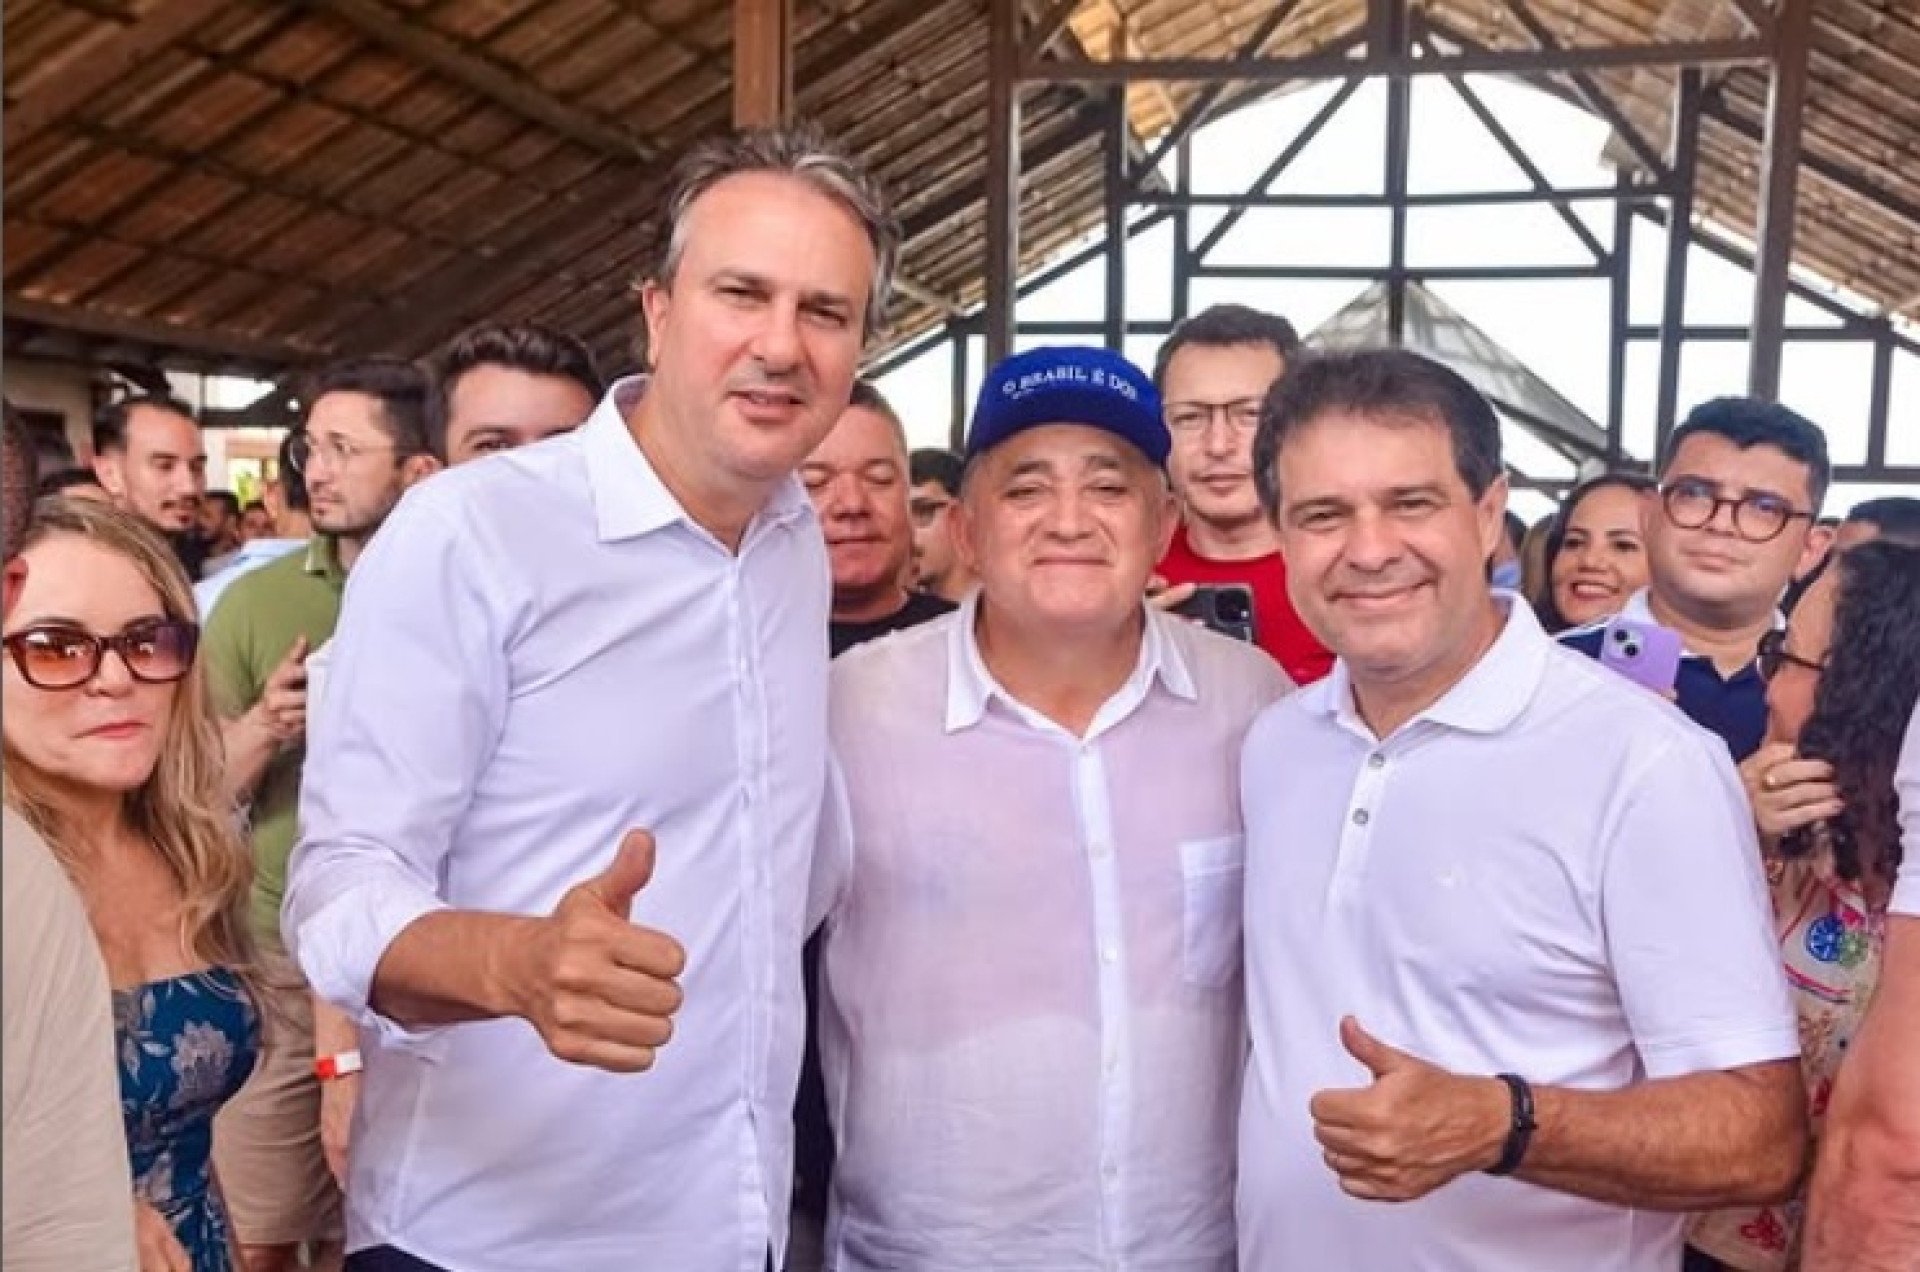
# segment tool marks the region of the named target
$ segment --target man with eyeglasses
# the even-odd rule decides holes
[[[311,998],[279,937],[278,918],[293,843],[305,748],[309,682],[307,656],[330,640],[339,618],[346,576],[409,488],[440,468],[429,449],[427,375],[412,363],[393,358],[368,358],[324,367],[305,388],[306,419],[284,448],[292,476],[304,479],[314,534],[305,546],[234,580],[207,621],[205,652],[210,686],[223,720],[228,761],[227,786],[236,803],[248,804],[255,863],[253,923],[277,998],[256,1076],[219,1117],[216,1165],[251,1272],[291,1268],[301,1244],[317,1244],[335,1261],[342,1238],[341,1191],[324,1149],[326,1120],[343,1123],[354,1095],[348,1073],[324,1084],[316,1078],[316,1058],[356,1052],[356,1028],[348,1018]],[[345,1126],[337,1124],[330,1139],[345,1143]]]
[[[910,453],[911,487],[909,505],[913,525],[914,571],[919,589],[957,605],[971,591],[977,579],[955,546],[952,511],[959,497],[963,461],[950,451],[927,447]]]
[[[1255,639],[1299,685],[1317,680],[1331,668],[1334,657],[1303,624],[1288,597],[1278,531],[1261,509],[1253,477],[1252,450],[1263,398],[1301,342],[1287,319],[1239,305],[1216,305],[1180,323],[1159,351],[1153,376],[1173,441],[1167,469],[1181,508],[1181,523],[1157,568],[1157,577],[1169,585],[1159,603],[1174,604],[1198,585],[1241,585],[1253,592]]]
[[[1767,716],[1765,683],[1758,662],[1762,639],[1780,625],[1779,605],[1788,585],[1820,550],[1810,535],[1831,475],[1824,434],[1816,425],[1786,407],[1747,398],[1723,397],[1699,404],[1675,430],[1661,466],[1659,499],[1648,507],[1645,535],[1651,583],[1627,602],[1619,618],[1669,627],[1681,634],[1685,651],[1674,688],[1677,704],[1692,720],[1723,738],[1737,763],[1753,753],[1763,742]],[[1598,623],[1563,635],[1563,644],[1598,658],[1606,623]]]

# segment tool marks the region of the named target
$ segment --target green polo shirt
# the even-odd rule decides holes
[[[305,636],[312,651],[332,637],[337,623],[345,580],[330,539],[315,535],[305,551],[295,551],[234,581],[204,628],[202,650],[215,706],[224,719],[242,715],[261,698],[268,678],[299,636]],[[278,946],[278,915],[286,883],[287,864],[295,839],[304,744],[284,749],[268,766],[255,792],[250,817],[255,866],[252,900],[254,928]]]

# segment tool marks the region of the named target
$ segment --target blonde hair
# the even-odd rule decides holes
[[[230,968],[258,991],[248,914],[253,865],[222,790],[224,752],[203,665],[197,655],[184,678],[175,683],[173,705],[155,768],[143,784],[123,798],[128,823],[160,856],[182,891],[181,934],[184,948],[209,965]],[[185,572],[167,543],[135,516],[103,503],[54,497],[36,504],[22,550],[61,535],[72,535],[128,559],[160,597],[166,618],[196,623],[197,610]],[[41,834],[70,876],[75,873],[73,846],[81,830],[59,806],[48,777],[7,744],[0,770],[0,790],[6,803]]]

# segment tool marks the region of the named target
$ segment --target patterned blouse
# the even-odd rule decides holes
[[[1836,877],[1815,858],[1788,860],[1769,859],[1767,867],[1783,961],[1797,1008],[1803,1067],[1814,1131],[1818,1135],[1840,1066],[1864,1016],[1879,973],[1884,937],[1884,915],[1872,915],[1858,887]],[[1689,1228],[1688,1243],[1740,1272],[1786,1272],[1799,1266],[1799,1242],[1805,1207],[1804,1191],[1785,1204],[1718,1211],[1696,1217]]]
[[[214,1115],[240,1089],[253,1069],[259,1044],[260,1024],[256,1006],[241,979],[229,969],[218,967],[113,992],[123,1120],[129,1146],[134,1192],[168,1220],[197,1272],[232,1272],[232,1242],[226,1209],[212,1181],[211,1156]]]

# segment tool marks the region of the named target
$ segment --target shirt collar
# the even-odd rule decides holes
[[[1650,600],[1650,587],[1643,587],[1632,594],[1624,604],[1618,617],[1636,622],[1654,625],[1662,625],[1651,609]],[[1776,608],[1772,620],[1773,629],[1780,630],[1786,626],[1786,616]],[[1704,657],[1683,644],[1683,655],[1690,658]],[[1599,625],[1604,625],[1608,620],[1600,620]]]
[[[1403,729],[1424,721],[1465,732],[1490,734],[1500,732],[1516,721],[1533,698],[1555,646],[1526,604],[1516,603],[1510,594],[1496,593],[1497,603],[1506,611],[1502,629],[1489,649],[1441,698],[1407,722]],[[1356,709],[1346,660],[1340,658],[1329,675],[1303,693],[1302,707],[1334,718],[1346,728],[1374,737]]]
[[[961,602],[948,627],[948,689],[945,727],[950,734],[977,725],[995,697],[1028,721],[1049,729],[1058,727],[1038,716],[1004,689],[987,667],[979,649],[976,627],[981,591],[977,587]],[[1127,681],[1099,711],[1087,733],[1087,741],[1123,720],[1143,701],[1155,681],[1173,695],[1188,702],[1197,701],[1197,688],[1184,655],[1168,626],[1181,621],[1144,604],[1145,626],[1137,663]]]
[[[615,380],[579,431],[600,542],[611,542],[642,536],[678,521],[694,524],[653,467],[631,433],[627,420],[646,391],[648,376],[634,376]],[[754,522],[781,523],[809,514],[812,507],[797,477],[789,477],[778,485]]]
[[[307,574],[320,575],[332,582],[343,583],[345,572],[340,563],[335,543],[332,535],[315,534],[308,540],[303,567]]]

